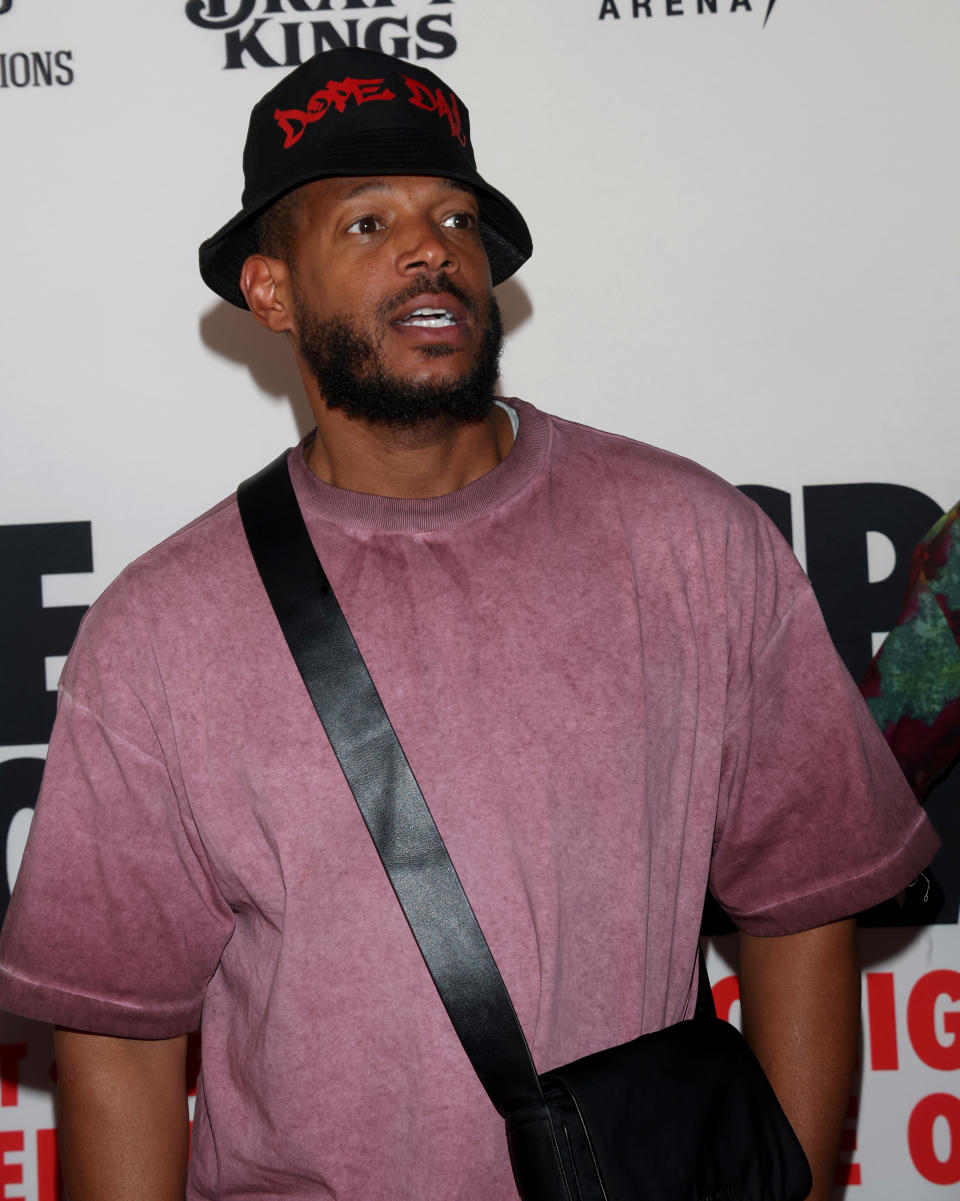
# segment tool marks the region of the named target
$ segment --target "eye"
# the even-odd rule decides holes
[[[354,233],[364,235],[372,234],[384,228],[384,225],[378,217],[371,215],[365,215],[355,221],[347,227],[347,233]]]
[[[442,221],[442,225],[446,227],[461,230],[467,230],[475,228],[477,224],[477,219],[470,211],[459,211],[451,214]]]

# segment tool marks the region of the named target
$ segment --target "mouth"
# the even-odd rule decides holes
[[[452,310],[444,308],[436,308],[423,306],[415,309],[405,317],[398,319],[396,323],[402,326],[432,329],[439,329],[456,325],[458,318]]]
[[[461,297],[457,288],[450,286],[423,287],[412,287],[405,295],[396,298],[383,314],[387,321],[399,330],[419,331],[436,336],[445,334],[449,337],[458,331],[463,332],[471,323],[472,303],[467,296]]]

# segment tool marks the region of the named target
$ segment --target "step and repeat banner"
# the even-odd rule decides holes
[[[206,290],[196,270],[196,246],[239,207],[241,150],[250,106],[282,73],[319,49],[359,44],[418,60],[444,76],[469,103],[480,171],[518,204],[534,232],[534,259],[498,292],[509,332],[501,390],[568,417],[646,440],[697,459],[744,488],[775,518],[809,573],[842,656],[858,679],[900,610],[912,546],[960,493],[960,307],[959,4],[952,0],[491,0],[0,0],[0,374],[6,434],[0,442],[0,825],[5,863],[0,895],[5,903],[17,871],[41,775],[59,671],[85,608],[129,560],[214,503],[311,425],[287,348]],[[865,919],[862,1065],[846,1125],[837,1195],[856,1201],[960,1198],[960,773],[953,773],[927,802],[946,844],[902,922],[885,914]],[[60,1198],[52,1102],[53,1056],[46,1030],[0,1014],[0,1198]],[[736,965],[730,936],[712,940],[709,961],[720,1011],[738,1020]]]

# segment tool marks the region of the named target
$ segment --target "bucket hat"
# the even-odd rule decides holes
[[[471,142],[468,110],[459,97],[428,69],[384,54],[357,48],[320,52],[287,75],[256,104],[251,114],[243,158],[244,182],[240,211],[199,247],[200,273],[210,288],[233,305],[247,308],[239,284],[242,262],[256,251],[255,219],[285,193],[309,181],[332,176],[421,175],[447,177],[472,186],[478,200],[480,236],[488,257],[494,285],[510,277],[533,252],[527,224],[515,206],[478,174]]]

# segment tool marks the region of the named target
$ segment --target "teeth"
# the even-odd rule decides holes
[[[428,308],[418,308],[400,323],[428,328],[439,328],[450,325],[455,324],[455,317],[447,310]]]

